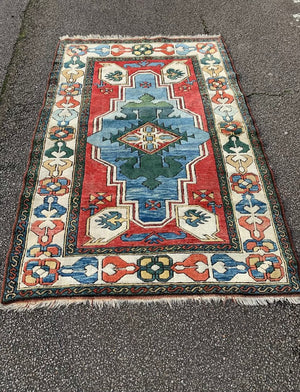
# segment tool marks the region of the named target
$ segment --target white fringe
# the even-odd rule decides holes
[[[167,35],[163,34],[152,36],[138,36],[116,35],[94,35],[93,34],[84,36],[79,35],[71,36],[67,35],[60,37],[60,40],[64,40],[68,39],[75,40],[83,39],[81,40],[96,39],[119,39],[123,40],[128,39],[141,39],[139,40],[148,39],[154,39],[163,38],[174,39],[178,38],[183,39],[191,39],[212,38],[220,38],[221,34],[213,35],[204,34],[198,35],[191,35],[187,36],[175,35]]]
[[[240,305],[253,306],[274,304],[278,302],[297,305],[300,305],[300,295],[294,296],[222,296],[205,295],[201,296],[184,296],[166,297],[166,296],[151,298],[152,297],[140,299],[138,298],[135,299],[131,298],[125,299],[89,298],[85,299],[81,298],[58,299],[50,300],[48,299],[36,301],[22,301],[9,304],[6,305],[0,304],[0,310],[7,311],[29,311],[37,309],[55,309],[72,305],[83,304],[100,309],[106,306],[115,308],[119,308],[122,303],[144,305],[150,305],[154,303],[166,304],[171,307],[175,304],[184,302],[213,303],[221,303],[232,302]]]

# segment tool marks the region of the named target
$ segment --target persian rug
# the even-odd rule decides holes
[[[224,43],[220,36],[127,38],[91,37],[63,37],[59,43],[36,133],[7,262],[1,303],[8,306],[38,306],[79,301],[101,303],[105,300],[132,299],[168,299],[193,298],[205,300],[231,298],[243,303],[265,303],[281,299],[299,303],[299,279],[297,263],[289,238],[280,204],[255,126]]]

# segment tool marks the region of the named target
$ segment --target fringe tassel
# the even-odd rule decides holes
[[[138,36],[116,35],[94,35],[92,34],[90,35],[83,36],[79,35],[71,36],[67,35],[60,37],[60,40],[76,40],[83,39],[81,40],[96,39],[141,39],[139,40],[148,39],[156,39],[163,38],[174,39],[178,38],[183,39],[191,39],[212,38],[220,38],[221,36],[220,34],[214,35],[200,34],[202,35],[181,36],[171,35],[167,35],[163,34],[154,36]]]
[[[252,296],[191,296],[161,297],[137,299],[123,299],[92,298],[86,299],[82,298],[72,299],[70,298],[66,299],[44,300],[23,302],[17,302],[5,305],[0,304],[0,310],[7,311],[31,311],[37,309],[55,309],[72,305],[80,304],[84,304],[91,307],[100,309],[106,306],[115,308],[119,308],[122,303],[130,304],[149,305],[156,303],[168,304],[171,308],[174,304],[187,302],[210,303],[208,304],[232,302],[241,305],[250,306],[267,305],[277,303],[284,303],[298,305],[300,304],[300,295],[295,296],[269,296],[264,297]]]

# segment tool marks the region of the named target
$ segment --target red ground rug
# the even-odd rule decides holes
[[[59,44],[36,133],[8,259],[1,303],[9,307],[45,305],[81,301],[104,302],[102,300],[195,298],[205,300],[231,298],[243,303],[265,303],[280,299],[299,303],[299,279],[297,263],[290,243],[280,205],[255,127],[224,44],[219,36],[169,38],[130,38],[64,37]]]

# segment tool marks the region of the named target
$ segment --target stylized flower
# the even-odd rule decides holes
[[[81,56],[86,54],[88,50],[88,47],[85,45],[72,45],[68,47],[67,54],[72,57],[73,56]]]
[[[166,282],[172,278],[174,273],[171,268],[173,264],[173,260],[168,256],[147,256],[139,259],[137,262],[138,267],[140,267],[137,273],[138,278],[145,282],[152,282],[155,280],[162,282]]]
[[[38,244],[40,245],[34,245],[28,249],[27,254],[28,257],[39,257],[42,255],[49,257],[57,257],[61,256],[62,250],[60,246],[56,244],[42,245]]]
[[[123,218],[121,213],[117,211],[110,211],[107,213],[105,213],[97,219],[95,221],[100,227],[111,230],[116,230],[120,228],[126,219]]]
[[[202,224],[205,224],[211,217],[203,212],[199,211],[198,211],[195,209],[190,209],[186,211],[185,212],[183,217],[182,217],[186,222],[188,224],[193,227],[197,227]]]
[[[110,74],[105,75],[107,79],[114,81],[121,81],[123,77],[123,73],[120,71],[117,71],[113,72],[108,73]]]
[[[224,77],[217,77],[215,78],[211,78],[207,79],[207,82],[210,89],[211,90],[215,91],[216,90],[224,90],[228,88],[227,81],[228,80]]]
[[[166,71],[167,75],[167,79],[168,78],[172,80],[175,80],[183,76],[184,74],[183,72],[177,69],[178,70],[171,68],[170,68]]]
[[[152,45],[148,44],[137,44],[132,47],[132,53],[137,56],[151,55],[154,51]]]
[[[203,54],[212,54],[217,52],[217,50],[214,44],[210,43],[198,43],[196,46],[198,51]]]
[[[81,90],[82,86],[80,83],[73,83],[75,84],[67,83],[61,83],[59,89],[59,94],[62,95],[72,96],[76,96],[81,94]]]
[[[70,126],[62,127],[56,126],[54,126],[50,128],[49,132],[49,136],[50,140],[56,140],[54,141],[61,140],[68,141],[73,139],[75,130],[74,128]]]
[[[212,66],[218,65],[222,62],[219,59],[210,54],[206,54],[201,60],[201,64]]]
[[[63,177],[52,177],[50,178],[46,178],[40,181],[39,183],[40,187],[39,186],[38,193],[41,195],[46,195],[61,196],[68,193],[69,191],[68,187],[70,184],[70,180],[67,179]]]
[[[256,281],[264,281],[268,280],[273,281],[279,281],[282,277],[284,273],[283,269],[281,265],[281,261],[280,257],[273,254],[269,254],[263,256],[255,254],[250,256],[246,259],[247,263],[250,267],[249,272],[250,276]]]
[[[249,253],[261,253],[259,254],[269,253],[272,251],[277,251],[277,246],[275,242],[269,239],[258,240],[254,239],[249,239],[244,242],[243,246],[245,251]]]
[[[218,89],[215,94],[211,99],[213,103],[218,104],[227,104],[227,105],[232,103],[234,99],[234,98],[232,95],[228,94],[227,93],[222,90],[224,89]]]
[[[56,102],[56,106],[60,108],[74,108],[80,105],[80,102],[74,99],[73,96],[69,95],[66,94],[60,101]]]
[[[219,124],[220,128],[220,131],[227,136],[233,135],[237,136],[244,132],[243,131],[242,125],[240,122],[236,121],[231,121],[233,122],[222,122]]]
[[[34,286],[38,284],[45,285],[51,285],[55,283],[58,279],[58,270],[60,267],[60,263],[55,259],[50,258],[48,259],[32,259],[26,262],[23,269],[24,273],[22,277],[23,283],[28,286]]]
[[[259,192],[261,188],[259,182],[258,176],[254,174],[250,173],[245,173],[247,174],[233,174],[230,178],[232,185],[231,185],[233,190],[238,193],[255,193]]]

